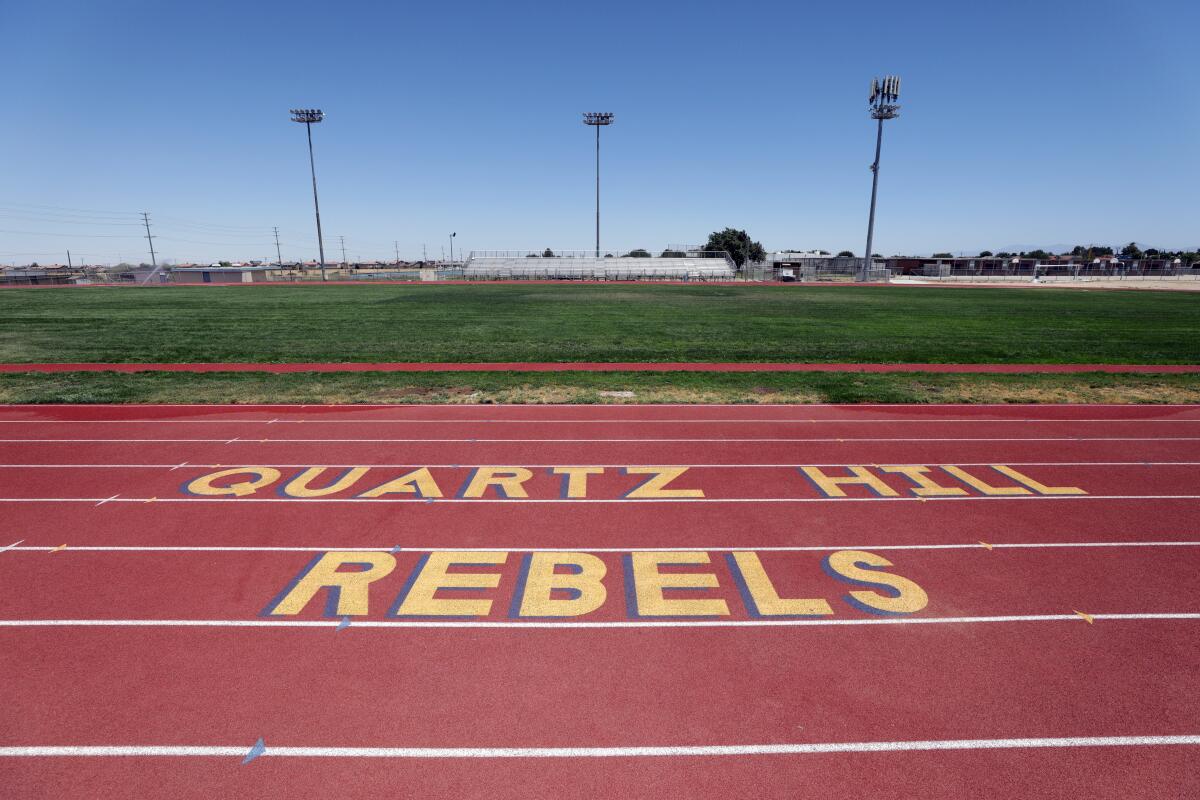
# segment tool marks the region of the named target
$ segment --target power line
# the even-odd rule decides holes
[[[25,231],[5,229],[0,229],[0,233],[5,233],[19,235],[42,236],[77,238],[143,238],[139,235],[131,234],[86,234],[37,231]]]
[[[24,221],[60,223],[101,226],[140,226],[140,223],[134,222],[99,221],[82,218],[72,218],[68,216],[42,215],[28,215],[24,213],[16,213],[0,208],[0,218]]]
[[[0,202],[0,217],[9,216],[29,219],[42,218],[35,221],[74,222],[81,224],[142,226],[141,222],[130,221],[130,217],[137,217],[133,212],[107,211],[92,211],[44,205]],[[202,221],[168,215],[159,215],[156,223],[161,227],[178,227],[204,229],[223,232],[231,236],[247,235],[261,232],[260,227]]]
[[[35,204],[19,202],[10,202],[2,205],[17,207],[36,209],[46,209],[50,211],[57,211],[72,212],[93,215],[99,215],[126,218],[130,216],[134,216],[137,212],[125,211],[88,209],[39,204]]]
[[[198,228],[236,232],[255,233],[262,230],[256,226],[227,225],[220,223],[203,222],[168,216],[160,216],[159,219],[160,224],[182,227]]]

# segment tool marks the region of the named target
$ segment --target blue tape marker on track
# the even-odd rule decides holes
[[[264,739],[261,736],[246,754],[242,762],[242,765],[246,765],[260,756],[266,751]]]

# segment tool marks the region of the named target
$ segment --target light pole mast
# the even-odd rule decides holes
[[[859,276],[859,281],[866,281],[872,260],[873,236],[882,136],[882,125],[884,120],[898,116],[900,106],[896,104],[900,88],[900,78],[896,76],[886,76],[882,79],[876,78],[872,79],[869,96],[870,116],[878,121],[877,136],[874,161],[870,167],[873,175],[866,248]]]
[[[584,124],[595,127],[596,133],[596,231],[595,255],[598,259],[600,255],[600,127],[613,124],[614,114],[609,112],[584,112],[583,117]]]
[[[320,262],[322,281],[326,280],[325,265],[325,259],[323,247],[323,237],[321,227],[313,151],[311,132],[311,125],[322,121],[324,117],[323,111],[319,109],[290,109],[292,121],[306,124],[314,198],[314,205],[318,238]]]

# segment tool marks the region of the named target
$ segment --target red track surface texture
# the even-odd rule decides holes
[[[853,372],[886,373],[926,372],[941,373],[1199,373],[1200,365],[1028,364],[961,364],[911,363],[883,364],[859,363],[730,363],[560,362],[493,362],[471,363],[441,362],[323,363],[54,363],[0,364],[0,372],[59,372],[82,371],[139,372],[148,371],[195,372],[365,372],[369,371],[398,372],[518,371],[539,372],[602,371],[705,372]]]
[[[1044,406],[602,407],[11,406],[0,412],[0,790],[5,798],[219,797],[624,798],[1177,798],[1200,795],[1200,407]],[[594,610],[569,618],[524,613],[534,552],[584,553],[607,591]],[[349,608],[327,587],[290,611],[279,611],[310,567],[345,551],[344,574],[390,559],[395,570],[368,584],[363,607]],[[490,563],[453,567],[434,599],[486,603],[471,616],[403,605],[445,551],[483,552]],[[701,581],[692,588],[658,590],[662,599],[684,603],[667,616],[655,612],[634,561],[666,551],[659,574]],[[751,553],[777,598],[824,600],[828,614],[777,613],[742,565]],[[424,467],[438,495],[399,490],[370,499],[359,495]],[[852,584],[837,566],[847,550],[883,559]],[[516,487],[470,486],[490,467],[524,470]],[[876,606],[917,591],[926,601],[885,615]],[[574,491],[554,468],[591,468]],[[870,581],[881,572],[908,580],[898,591]],[[916,474],[949,491],[919,493]],[[671,479],[647,490],[645,467]],[[572,589],[554,589],[549,599],[570,601]],[[454,588],[484,576],[487,588]],[[687,603],[719,602],[699,615]],[[233,494],[257,475],[263,485]],[[821,483],[857,475],[864,483]],[[554,569],[568,583],[578,570]]]

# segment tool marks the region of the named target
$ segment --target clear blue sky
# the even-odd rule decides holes
[[[617,123],[603,132],[604,245],[625,248],[699,242],[714,228],[743,227],[768,248],[863,249],[874,129],[865,107],[870,76],[892,72],[903,76],[902,117],[886,124],[876,247],[882,254],[1132,241],[1171,248],[1200,246],[1200,2],[1028,2],[808,3],[608,2],[402,3],[322,2],[75,2],[0,0],[5,66],[0,78],[5,107],[0,133],[0,262],[61,261],[67,245],[92,261],[147,260],[133,214],[151,211],[162,255],[175,261],[274,257],[270,227],[280,227],[285,259],[316,257],[304,128],[287,120],[289,106],[322,107],[328,120],[314,128],[327,257],[339,259],[338,236],[344,234],[350,258],[390,258],[397,239],[402,257],[439,256],[451,230],[465,248],[588,248],[593,238],[593,138],[579,120],[583,110],[614,111]]]

